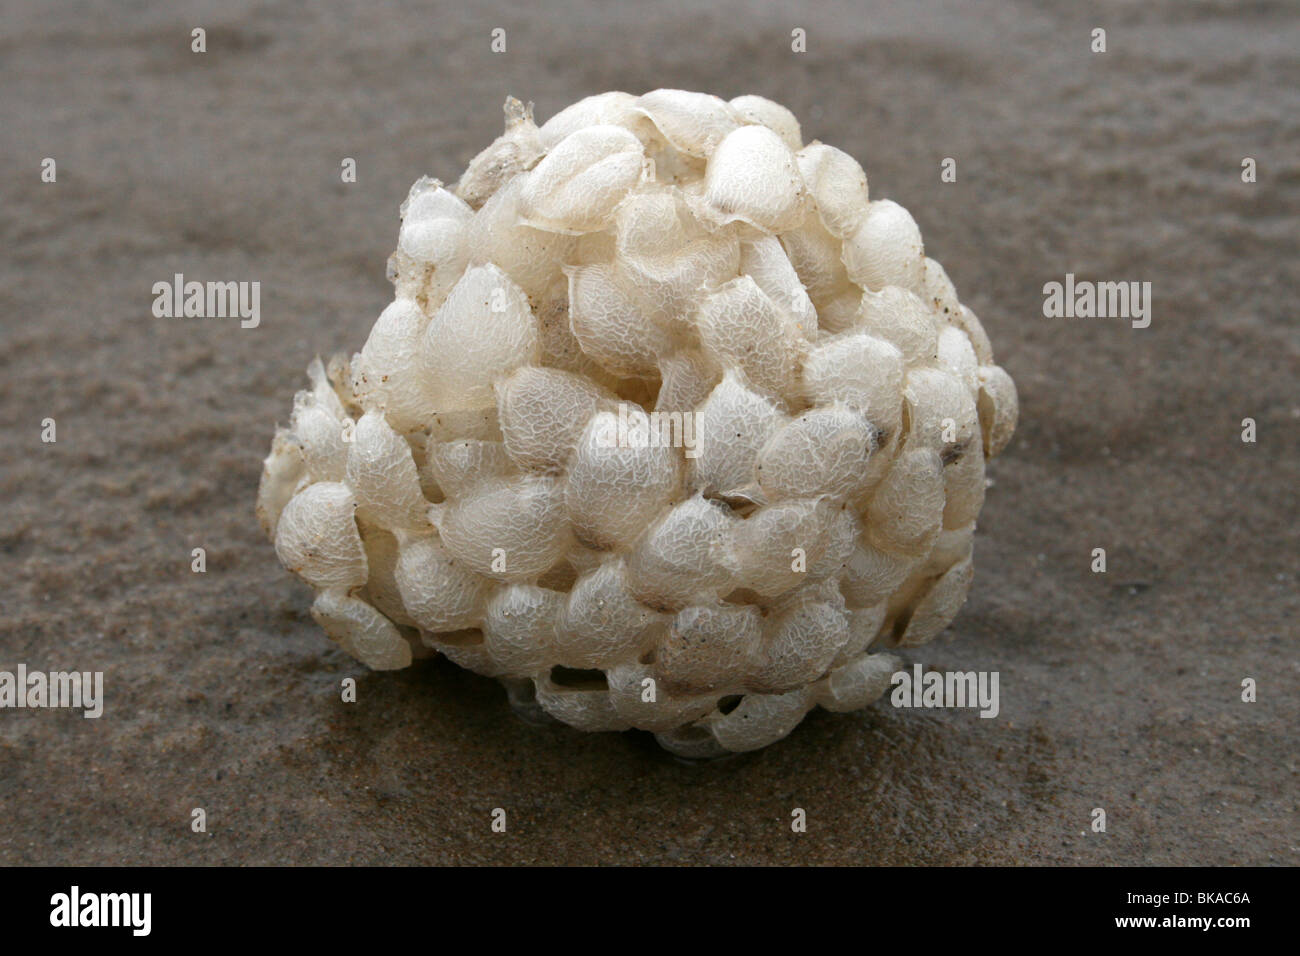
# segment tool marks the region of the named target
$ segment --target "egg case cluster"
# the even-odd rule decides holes
[[[1018,417],[1015,387],[940,264],[926,257],[915,221],[898,203],[869,199],[866,173],[850,155],[817,141],[805,146],[794,115],[769,99],[659,90],[639,97],[616,92],[585,98],[537,127],[529,107],[507,100],[505,133],[476,157],[453,190],[422,177],[402,206],[399,242],[388,268],[396,293],[357,355],[312,362],[287,428],[277,429],[259,488],[258,515],[282,563],[317,591],[311,615],[344,650],[374,669],[403,668],[432,649],[477,672],[502,679],[514,704],[585,730],[648,729],[669,749],[689,757],[755,749],[787,735],[813,706],[852,711],[881,696],[901,662],[888,650],[925,644],[950,623],[971,587],[973,531],[985,495],[985,462],[1008,442]]]

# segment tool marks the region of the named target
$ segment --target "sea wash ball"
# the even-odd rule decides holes
[[[505,133],[474,159],[454,188],[422,177],[402,205],[398,246],[388,266],[395,293],[359,354],[309,366],[310,389],[297,393],[289,427],[277,430],[261,481],[257,513],[283,564],[316,590],[312,616],[341,648],[374,669],[403,668],[432,649],[477,672],[502,679],[515,706],[587,730],[644,729],[685,757],[757,749],[786,736],[812,707],[852,711],[883,695],[903,661],[888,651],[927,643],[951,622],[971,587],[973,533],[985,493],[985,461],[1006,446],[1017,421],[1017,393],[974,313],[961,304],[943,267],[925,256],[917,222],[895,201],[870,199],[865,171],[849,154],[816,141],[804,146],[798,122],[783,106],[754,95],[733,99],[666,88],[638,97],[616,91],[583,99],[537,127],[529,107],[507,100]]]

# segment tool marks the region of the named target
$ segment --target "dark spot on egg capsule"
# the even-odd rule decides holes
[[[960,460],[964,455],[968,447],[966,443],[957,444],[956,442],[945,446],[940,455],[943,465],[946,466],[954,463]]]

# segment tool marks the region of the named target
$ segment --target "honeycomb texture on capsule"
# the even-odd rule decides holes
[[[917,223],[902,205],[869,196],[867,175],[854,157],[821,142],[803,143],[796,117],[769,99],[659,89],[640,97],[616,91],[586,98],[536,126],[530,106],[508,100],[505,132],[473,160],[456,186],[421,177],[401,207],[401,227],[388,270],[396,293],[356,355],[312,362],[287,426],[276,431],[259,490],[257,514],[282,563],[317,592],[311,615],[342,649],[374,669],[400,668],[434,652],[506,684],[513,704],[584,730],[645,729],[672,751],[692,758],[760,748],[788,734],[811,708],[852,711],[882,696],[902,662],[892,651],[928,643],[951,622],[971,588],[973,531],[985,496],[985,461],[1005,448],[1017,423],[1017,393],[974,312],[962,304],[942,265],[926,257]]]

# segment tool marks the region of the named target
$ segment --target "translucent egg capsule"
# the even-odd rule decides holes
[[[867,608],[877,605],[886,599],[907,579],[919,562],[919,558],[881,549],[872,544],[869,540],[860,539],[851,553],[840,586],[848,605],[853,608]]]
[[[868,654],[859,657],[832,670],[819,687],[818,701],[825,709],[837,712],[846,712],[859,709],[884,695],[892,685],[892,675],[903,668],[904,660],[889,654]]]
[[[925,256],[920,232],[915,221],[907,210],[891,200],[869,202],[864,218],[856,231],[844,243],[843,260],[850,279],[857,284],[872,290],[879,290],[887,286],[899,286],[917,294],[924,290]]]
[[[352,588],[364,584],[367,576],[367,561],[355,520],[356,500],[350,488],[341,482],[319,482],[301,490],[285,505],[276,527],[275,546],[277,555],[283,565],[308,583],[318,588]]]
[[[872,499],[866,515],[873,544],[885,550],[905,555],[923,554],[933,543],[941,528],[945,498],[943,464],[938,453],[927,447],[904,452],[881,483]]]
[[[373,669],[380,670],[399,669],[409,666],[412,660],[411,646],[388,619],[370,604],[349,596],[342,589],[327,589],[319,592],[311,608],[312,617],[328,636],[337,642],[343,650]]]
[[[653,671],[660,683],[671,693],[696,694],[738,688],[751,668],[751,657],[762,641],[763,619],[760,611],[754,606],[710,604],[686,607],[673,618],[671,627],[656,650]]]
[[[460,498],[475,484],[481,481],[506,476],[515,470],[503,442],[464,439],[451,441],[430,443],[428,449],[428,467],[440,489],[449,498]]]
[[[844,152],[826,144],[815,142],[801,150],[797,157],[798,168],[815,204],[818,213],[828,232],[842,240],[857,232],[868,212],[868,185],[866,175],[857,161]]]
[[[840,509],[825,497],[784,501],[761,507],[733,527],[731,545],[739,566],[735,584],[765,598],[774,598],[810,581],[809,570],[822,560],[833,541],[833,533]]]
[[[545,153],[538,130],[533,119],[531,106],[527,106],[511,96],[505,102],[505,132],[491,144],[474,157],[456,186],[456,194],[477,211],[504,185],[517,179],[520,174],[532,168]]]
[[[577,580],[561,610],[556,643],[556,660],[566,666],[576,668],[602,668],[615,666],[618,662],[635,658],[651,626],[660,620],[661,615],[637,601],[629,590],[625,561],[616,558],[608,560]]]
[[[798,724],[815,703],[810,688],[804,687],[781,694],[746,694],[735,708],[726,714],[716,711],[705,719],[709,730],[724,751],[739,752],[761,749],[787,736]]]
[[[526,180],[519,176],[503,186],[474,217],[468,227],[466,240],[470,265],[494,265],[507,275],[525,294],[532,305],[542,299],[562,268],[576,257],[579,244],[578,238],[565,232],[539,228],[524,219],[520,211],[521,194]]]
[[[704,347],[723,365],[740,369],[752,385],[775,396],[792,394],[802,341],[799,329],[791,315],[765,294],[751,277],[743,276],[728,282],[703,301],[695,317],[695,326]]]
[[[908,615],[897,644],[904,647],[918,646],[928,642],[940,633],[951,622],[966,599],[973,580],[973,564],[968,557],[945,572],[928,590]]]
[[[351,372],[353,390],[362,407],[381,409],[396,430],[405,431],[419,427],[423,423],[430,408],[431,388],[425,378],[421,360],[421,341],[429,319],[413,298],[398,298],[382,311],[360,353],[353,357]]]
[[[526,177],[519,196],[519,214],[529,224],[546,230],[573,233],[596,231],[603,228],[607,216],[641,177],[644,158],[642,143],[630,131],[618,126],[594,126],[575,131],[556,144]]]
[[[991,458],[1001,453],[1010,439],[1018,421],[1018,397],[1014,383],[1008,374],[1000,366],[986,365],[979,369],[980,389],[978,403],[980,422],[986,456]]]
[[[405,608],[421,629],[433,633],[450,632],[476,626],[482,621],[485,605],[492,591],[492,584],[488,579],[475,573],[451,555],[436,534],[413,535],[404,532],[398,535],[399,551],[394,577]]]
[[[599,412],[591,418],[569,463],[565,500],[577,537],[595,548],[608,549],[629,546],[680,492],[682,464],[680,452],[672,443],[672,432],[666,433],[641,408],[624,403],[616,412]]]
[[[850,639],[849,618],[842,599],[836,590],[833,595],[839,600],[822,600],[818,593],[790,601],[769,620],[763,641],[751,665],[745,686],[761,692],[782,692],[810,684],[825,674],[839,650]]]
[[[395,534],[378,526],[359,520],[358,525],[367,559],[368,575],[364,590],[357,595],[371,604],[393,623],[402,627],[415,628],[417,624],[405,609],[396,581],[396,565],[399,553],[399,544]]]
[[[778,134],[763,126],[747,125],[736,129],[723,138],[708,161],[703,198],[705,215],[719,225],[739,221],[770,233],[780,232],[799,224],[806,212],[807,195],[794,154]]]
[[[632,723],[614,708],[607,681],[602,673],[598,678],[557,673],[558,669],[548,674],[541,675],[534,679],[537,702],[544,711],[556,720],[578,729],[588,731],[617,731],[632,728]]]
[[[776,237],[765,236],[756,240],[741,243],[739,265],[741,273],[750,276],[758,287],[775,303],[789,314],[801,336],[810,338],[818,328],[817,311],[788,255]]]
[[[819,312],[838,297],[847,294],[856,297],[861,296],[861,288],[852,285],[842,259],[843,243],[828,231],[815,211],[806,215],[802,222],[795,227],[780,234],[779,238],[804,288]]]
[[[761,124],[776,133],[791,150],[796,151],[802,149],[802,140],[800,124],[792,112],[785,107],[769,99],[754,95],[743,95],[730,100],[730,105],[744,122]]]
[[[486,604],[483,625],[485,651],[505,674],[527,678],[545,671],[555,658],[556,632],[565,594],[529,584],[511,584],[499,589]]]
[[[597,263],[568,269],[570,327],[582,351],[618,376],[652,376],[658,371],[658,357],[672,350],[673,340],[668,330],[647,317],[629,282],[611,264]]]
[[[434,309],[440,304],[463,271],[468,261],[467,228],[473,217],[473,211],[466,202],[444,188],[435,180],[422,179],[416,183],[402,208],[402,224],[393,261],[397,269],[396,290],[398,295],[422,300],[425,309]]]
[[[357,499],[358,511],[362,517],[382,527],[418,529],[427,526],[427,503],[420,486],[418,473],[410,446],[388,423],[380,411],[371,409],[357,421],[346,455],[346,470],[347,482]]]
[[[427,325],[419,343],[430,397],[436,408],[472,408],[495,404],[493,382],[516,368],[533,362],[538,358],[539,338],[536,319],[522,290],[498,267],[491,265],[469,267]]]
[[[901,351],[907,366],[933,363],[937,360],[939,327],[935,317],[921,298],[914,293],[898,286],[886,286],[877,292],[869,290],[860,297],[859,309],[854,325],[862,330],[892,343]]]
[[[636,108],[637,98],[628,93],[613,91],[587,97],[565,108],[545,122],[539,129],[538,134],[541,145],[549,151],[573,133],[590,127],[613,125],[634,130],[644,116]]]
[[[728,497],[757,497],[757,465],[759,453],[787,418],[771,400],[747,387],[739,374],[733,370],[724,374],[722,380],[699,406],[693,418],[695,445],[688,460],[691,488]]]
[[[259,483],[256,510],[257,517],[264,533],[273,540],[282,511],[292,497],[303,478],[306,467],[301,448],[295,441],[288,429],[278,428],[273,439],[271,451],[265,460]]]
[[[804,360],[802,370],[803,395],[814,406],[840,402],[860,410],[877,429],[887,434],[897,432],[901,419],[904,361],[902,351],[890,342],[862,332],[853,332],[827,339],[811,350]]]
[[[873,645],[887,617],[888,605],[884,600],[873,606],[865,608],[846,607],[849,625],[849,638],[837,653],[832,665],[838,667],[855,660],[867,652]]]
[[[669,693],[656,679],[654,666],[637,661],[616,666],[606,672],[611,703],[616,713],[634,727],[656,733],[667,732],[701,718],[714,709],[718,699],[718,694],[677,695]]]
[[[572,454],[592,416],[601,408],[613,408],[616,398],[579,375],[538,366],[523,366],[496,384],[498,416],[504,440],[505,451],[519,468],[543,471],[559,471]]]
[[[868,474],[867,465],[876,445],[877,429],[860,410],[842,403],[836,403],[799,414],[775,432],[759,453],[756,472],[760,486],[768,500],[825,496],[843,501],[858,492]]]
[[[505,581],[524,581],[534,579],[563,558],[571,544],[572,537],[564,503],[564,486],[560,480],[552,476],[522,475],[479,482],[443,506],[437,522],[442,541],[448,552],[474,572]]]
[[[629,584],[634,595],[649,606],[663,610],[675,610],[702,599],[712,599],[728,591],[735,580],[736,562],[731,549],[731,531],[738,518],[724,505],[696,495],[674,506],[640,538],[628,556]]]
[[[671,89],[660,89],[639,97],[635,108],[650,120],[665,139],[678,150],[691,156],[707,157],[713,154],[725,136],[737,128],[741,121],[735,109],[722,99],[708,94]]]

